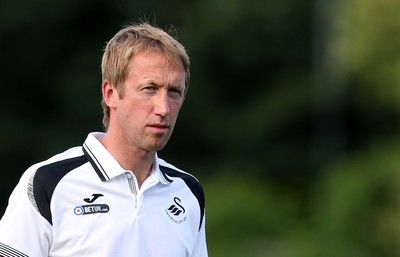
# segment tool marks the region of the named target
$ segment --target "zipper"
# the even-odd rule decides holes
[[[138,189],[137,183],[135,177],[132,173],[128,172],[125,173],[127,178],[130,190],[134,197],[134,201],[135,211],[137,210],[137,202],[138,194],[137,187]]]

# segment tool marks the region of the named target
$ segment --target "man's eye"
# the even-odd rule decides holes
[[[168,90],[170,91],[169,92],[174,95],[179,96],[183,95],[182,94],[182,91],[180,89],[172,88]]]
[[[142,88],[143,92],[148,93],[155,93],[157,91],[157,87],[153,86],[146,86],[148,87],[144,87],[143,90]]]
[[[152,86],[149,86],[144,88],[146,90],[152,90],[150,91],[156,90],[156,87]]]

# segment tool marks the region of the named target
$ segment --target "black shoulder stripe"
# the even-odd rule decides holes
[[[7,245],[0,243],[0,256],[9,257],[27,257],[29,256]]]
[[[39,211],[42,216],[52,225],[52,216],[50,208],[50,204],[53,193],[55,188],[59,182],[67,173],[76,168],[89,161],[88,160],[85,155],[68,159],[67,159],[46,165],[39,168],[36,172],[34,176],[33,183],[33,192],[36,203]]]
[[[203,220],[205,209],[205,198],[203,189],[200,183],[197,179],[190,175],[182,172],[177,171],[168,167],[163,166],[159,165],[161,172],[171,177],[177,177],[183,180],[197,199],[200,207],[200,216],[199,231],[201,227]]]

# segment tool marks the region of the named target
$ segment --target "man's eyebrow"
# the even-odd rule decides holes
[[[152,79],[150,78],[144,78],[138,82],[144,85],[148,85],[159,86],[161,86]]]
[[[183,83],[174,83],[176,84],[171,84],[170,87],[176,87],[177,89],[177,87],[181,88],[185,88],[185,84]]]

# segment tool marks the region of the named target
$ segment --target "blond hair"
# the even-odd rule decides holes
[[[101,65],[102,73],[102,80],[110,82],[117,90],[120,97],[122,98],[124,93],[124,82],[128,76],[130,60],[136,54],[141,51],[159,51],[165,56],[167,61],[173,63],[181,62],[185,71],[185,95],[188,88],[190,77],[190,61],[185,49],[178,41],[162,29],[153,26],[146,23],[140,23],[142,24],[128,26],[122,29],[109,41],[105,47]],[[107,131],[110,119],[110,111],[103,98],[102,100],[103,115],[103,125]]]

